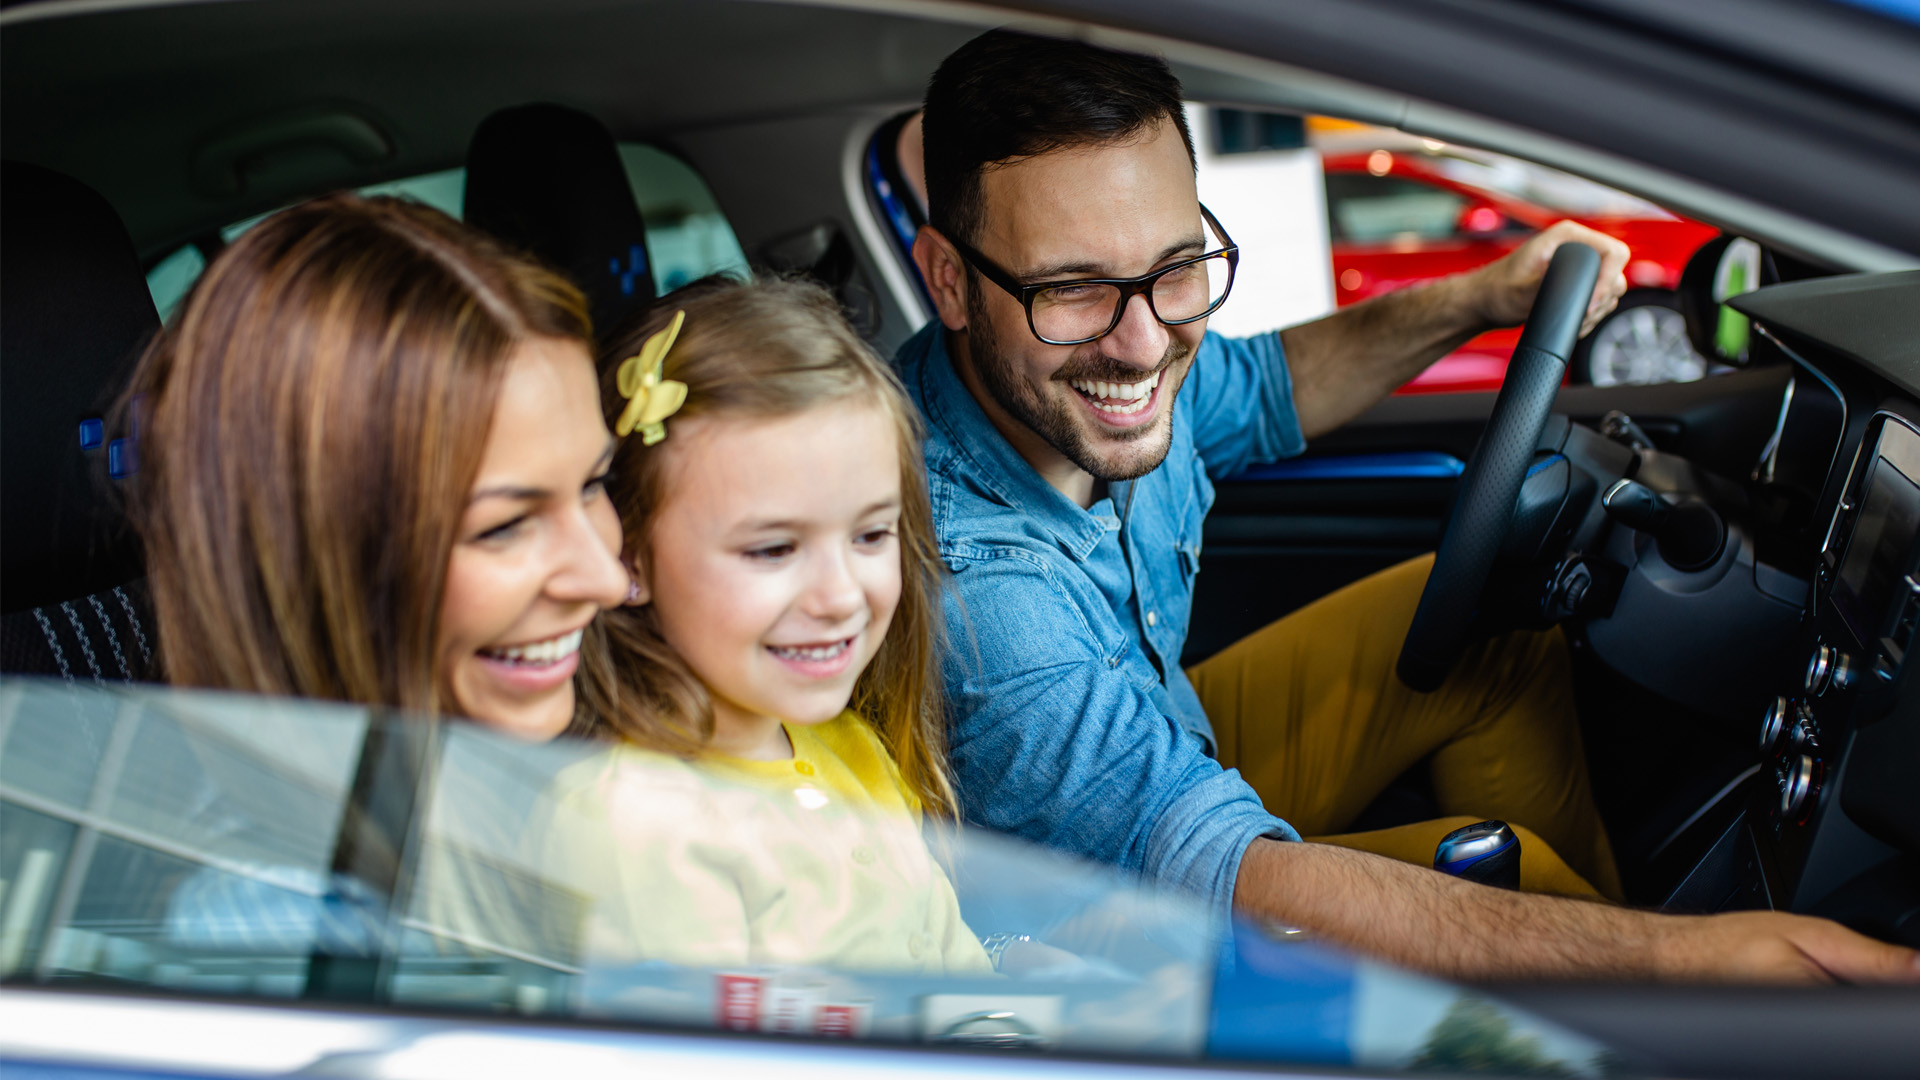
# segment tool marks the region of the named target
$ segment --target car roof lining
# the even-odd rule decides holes
[[[211,229],[325,188],[363,185],[458,165],[473,127],[496,108],[538,100],[556,101],[592,112],[620,137],[673,145],[676,133],[916,100],[934,65],[983,26],[1006,23],[1169,56],[1193,100],[1215,104],[1324,113],[1527,157],[1614,185],[1704,220],[1727,224],[1815,260],[1863,270],[1920,266],[1913,256],[1682,177],[1522,128],[1319,72],[1203,45],[1058,19],[938,2],[750,3],[677,4],[645,0],[415,0],[299,0],[160,3],[119,0],[57,0],[0,12],[0,125],[7,155],[75,174],[112,199],[148,259]],[[226,132],[328,104],[365,120],[392,141],[392,153],[377,160],[352,160],[322,144],[283,147],[287,166],[236,194],[219,198],[193,185],[194,157]]]

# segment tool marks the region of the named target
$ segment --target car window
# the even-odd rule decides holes
[[[735,233],[703,179],[683,160],[646,144],[621,143],[620,155],[645,221],[646,239],[657,291],[663,293],[713,273],[747,273],[748,262]]]
[[[1456,182],[1529,202],[1567,214],[1594,217],[1630,217],[1651,220],[1673,220],[1675,216],[1650,201],[1550,167],[1487,152],[1467,153],[1457,152],[1423,155],[1433,168]]]
[[[655,288],[660,294],[713,273],[745,273],[749,265],[735,234],[704,181],[685,161],[658,148],[638,143],[620,143],[619,152],[631,188],[642,213]],[[231,242],[275,211],[271,211],[228,224],[219,230],[219,240],[185,244],[155,262],[147,273],[148,287],[163,321],[168,318],[206,267],[209,247]],[[454,168],[362,187],[357,192],[369,196],[387,195],[418,201],[457,218],[463,217],[465,169]]]
[[[1405,238],[1440,239],[1455,235],[1459,216],[1467,200],[1459,194],[1404,178],[1339,172],[1330,172],[1325,179],[1330,230],[1336,240],[1359,243],[1371,243]]]
[[[992,834],[872,817],[858,801],[802,779],[790,790],[725,781],[666,756],[590,743],[525,744],[473,726],[328,704],[154,688],[115,689],[14,678],[0,679],[0,978],[82,989],[445,1010],[902,1044],[1066,1051],[1173,1061],[1208,1058],[1453,1071],[1483,1065],[1540,1074],[1597,1076],[1612,1060],[1599,1045],[1473,993],[1356,959],[1283,928],[1227,927],[1194,898],[1150,890],[1118,874]],[[876,962],[859,941],[798,941],[833,958],[803,962],[780,959],[774,893],[817,889],[822,880],[892,884],[909,848],[944,868],[963,920],[945,941],[910,938],[906,956]],[[1026,947],[1026,961],[991,969],[972,934]],[[775,891],[752,895],[737,883],[760,877]]]
[[[1309,123],[1310,140],[1323,156],[1335,299],[1342,308],[1423,282],[1476,269],[1507,254],[1548,223],[1567,217],[1628,243],[1632,254],[1625,268],[1628,290],[1608,316],[1577,344],[1568,369],[1569,381],[1600,386],[1692,380],[1732,369],[1711,363],[1692,349],[1676,295],[1680,277],[1692,254],[1718,233],[1713,227],[1682,217],[1638,197],[1535,162],[1388,129],[1314,117]],[[1499,328],[1472,338],[1402,387],[1401,394],[1498,390],[1519,335],[1516,328]]]
[[[147,271],[146,280],[152,298],[161,320],[166,321],[207,266],[207,258],[197,244],[185,244],[163,257]]]

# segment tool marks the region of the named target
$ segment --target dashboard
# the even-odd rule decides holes
[[[1794,366],[1774,437],[1754,477],[1786,497],[1805,496],[1799,552],[1811,552],[1809,588],[1792,652],[1770,675],[1772,694],[1757,725],[1761,767],[1746,818],[1748,851],[1738,892],[1767,906],[1833,917],[1884,938],[1920,945],[1920,663],[1911,662],[1920,620],[1920,272],[1831,278],[1768,288],[1732,302],[1755,322],[1761,347],[1782,353]]]

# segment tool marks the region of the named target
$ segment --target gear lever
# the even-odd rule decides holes
[[[1520,840],[1505,822],[1497,820],[1486,820],[1454,830],[1441,839],[1437,846],[1434,861],[1435,870],[1482,884],[1517,890],[1519,885],[1520,863]]]
[[[1649,487],[1629,479],[1621,479],[1610,486],[1602,496],[1602,507],[1611,518],[1655,538],[1661,555],[1675,569],[1690,572],[1704,569],[1717,561],[1724,550],[1727,530],[1723,520],[1706,502],[1690,498],[1673,504]]]

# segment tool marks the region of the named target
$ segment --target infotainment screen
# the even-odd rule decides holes
[[[1874,462],[1867,475],[1864,494],[1839,569],[1832,595],[1839,612],[1863,643],[1872,643],[1886,632],[1885,622],[1891,617],[1895,598],[1905,596],[1907,575],[1916,572],[1915,562],[1920,556],[1920,458],[1920,436],[1891,421],[1885,425]]]

